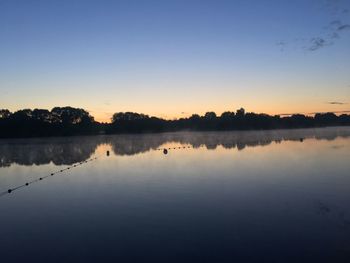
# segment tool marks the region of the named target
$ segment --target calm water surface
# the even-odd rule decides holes
[[[346,262],[350,262],[350,128],[326,128],[288,131],[181,133],[36,139],[0,140],[0,262]],[[171,148],[166,156],[159,148]],[[95,157],[93,161],[74,166]],[[32,182],[27,186],[19,187],[27,182]],[[64,170],[48,177],[51,173]]]

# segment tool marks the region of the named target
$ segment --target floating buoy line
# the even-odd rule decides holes
[[[207,148],[211,146],[215,147],[218,146],[219,146],[219,144],[211,145],[204,145],[202,144],[198,146],[183,146],[173,147],[157,148],[154,150],[158,151],[162,151],[165,155],[169,153],[169,152],[173,150],[190,149],[198,149],[203,147],[207,147]]]
[[[23,184],[9,189],[3,192],[0,192],[0,197],[4,196],[5,195],[13,193],[15,191],[26,187],[39,182],[50,177],[61,174],[67,171],[80,166],[89,162],[91,162],[98,159],[100,157],[95,157],[87,160],[76,163],[67,167],[63,169],[58,170],[47,175],[27,182]],[[170,147],[166,148],[158,148],[154,149],[157,151],[161,151],[166,155],[169,151],[174,150],[187,149],[203,147],[206,145],[200,145],[199,147],[189,146]],[[106,151],[106,157],[110,156],[110,151]]]
[[[58,170],[49,174],[45,176],[40,177],[31,181],[29,181],[21,185],[11,188],[10,188],[6,191],[0,193],[0,197],[5,195],[13,193],[15,191],[33,184],[41,181],[49,177],[54,177],[52,176],[58,175],[64,173],[64,172],[83,165],[84,164],[97,160],[100,157],[95,157],[87,160],[76,163],[63,169]]]
[[[157,148],[154,150],[159,151],[163,151],[163,152],[165,155],[172,150],[189,149],[198,149],[204,147],[206,147],[208,149],[211,147],[213,147],[214,150],[216,147],[221,145],[222,147],[222,144],[216,144],[210,145],[206,144],[202,144],[198,146],[188,145],[190,146],[167,147],[163,148]],[[301,137],[298,140],[303,143],[304,139],[305,138]],[[273,142],[272,140],[271,142]]]
[[[47,175],[27,182],[21,185],[11,188],[5,191],[0,193],[0,197],[9,194],[13,193],[15,191],[41,181],[52,176],[61,174],[64,172],[80,166],[89,162],[91,162],[98,159],[100,157],[95,157],[87,160],[76,163],[63,169],[58,170]],[[195,148],[192,146],[185,146],[181,147],[178,147],[160,148],[155,149],[158,151],[163,151],[164,154],[166,154],[171,150],[182,149]],[[107,151],[106,154],[107,157],[110,156],[110,151]]]
[[[157,151],[163,151],[164,154],[168,154],[169,151],[173,150],[188,149],[193,149],[191,148],[196,149],[202,147],[206,146],[205,145],[201,145],[197,147],[191,146],[181,146],[175,147],[159,148],[154,149]]]

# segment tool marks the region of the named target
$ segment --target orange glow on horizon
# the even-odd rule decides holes
[[[335,108],[331,109],[328,106],[323,108],[319,108],[315,110],[311,108],[309,109],[307,108],[301,111],[295,110],[268,110],[262,111],[256,110],[252,110],[245,108],[246,112],[251,112],[259,114],[267,114],[273,116],[278,115],[282,116],[286,116],[296,114],[303,114],[308,116],[312,116],[317,113],[321,113],[332,112],[338,115],[344,113],[350,113],[350,110],[344,109]],[[204,116],[206,112],[213,111],[219,116],[224,112],[228,111],[235,112],[238,108],[235,110],[223,110],[217,111],[213,110],[201,111],[195,111],[190,113],[184,112],[180,113],[168,112],[169,113],[163,112],[156,112],[152,114],[148,113],[144,111],[132,111],[130,112],[142,113],[150,116],[151,117],[156,117],[161,118],[167,120],[174,120],[182,118],[188,118],[193,114],[197,114],[201,116]],[[90,111],[90,114],[94,117],[95,121],[107,123],[110,123],[112,118],[113,114],[107,114],[98,112]],[[125,111],[114,111],[117,112],[127,112]]]

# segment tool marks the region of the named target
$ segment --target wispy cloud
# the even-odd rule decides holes
[[[314,37],[310,39],[309,45],[307,46],[307,50],[311,51],[315,51],[321,48],[328,46],[333,45],[336,40],[340,39],[341,35],[342,34],[346,31],[350,30],[350,26],[349,24],[345,24],[340,20],[332,20],[326,28],[326,33],[323,35],[318,37]]]
[[[327,102],[327,104],[336,105],[344,105],[348,104],[348,103],[336,101],[330,101],[332,102]]]
[[[332,43],[325,40],[325,39],[318,37],[314,38],[313,38],[310,40],[311,44],[307,49],[311,51],[314,51],[324,47],[328,45],[331,45]]]
[[[350,25],[349,24],[346,24],[342,25],[338,27],[338,31],[349,30],[350,30]]]
[[[282,40],[276,43],[280,50],[280,51],[284,51],[288,45],[298,47],[307,51],[313,52],[326,47],[330,46],[334,44],[340,39],[343,34],[350,32],[350,23],[345,23],[341,20],[348,20],[350,11],[348,9],[341,6],[345,3],[339,0],[326,0],[324,8],[325,12],[327,12],[330,19],[330,22],[322,27],[320,26],[321,32],[311,37],[297,38],[293,40],[289,41]]]

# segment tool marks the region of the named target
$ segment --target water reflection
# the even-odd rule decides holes
[[[0,155],[2,165],[20,164],[0,169],[0,206],[2,214],[0,218],[0,245],[4,262],[69,262],[260,262],[348,262],[350,242],[350,181],[349,172],[350,128],[332,128],[328,129],[281,131],[192,133],[188,132],[146,135],[129,135],[0,141]],[[202,147],[198,150],[175,150],[180,147]],[[158,148],[171,148],[166,156]],[[87,158],[89,162],[67,165]],[[107,149],[111,154],[106,157]],[[53,249],[59,249],[56,255]],[[34,164],[41,166],[24,166]]]
[[[115,155],[133,155],[146,152],[157,149],[168,143],[178,143],[196,148],[203,146],[210,150],[215,149],[219,146],[229,149],[233,149],[242,150],[246,147],[266,146],[274,142],[279,143],[286,141],[298,141],[302,142],[306,139],[313,138],[319,140],[333,140],[339,137],[350,137],[350,129],[345,127],[336,128],[288,130],[224,132],[190,132],[155,134],[133,135],[98,136],[88,137],[52,138],[38,139],[4,140],[0,140],[0,167],[7,167],[12,164],[27,165],[40,165],[52,163],[56,165],[69,165],[87,160],[93,155],[98,147],[103,144],[110,145]]]
[[[99,144],[98,139],[84,138],[70,138],[66,139],[62,138],[57,139],[45,139],[23,140],[2,140],[0,143],[0,167],[7,167],[12,164],[27,165],[40,165],[52,163],[56,165],[69,165],[87,160],[94,152]]]

